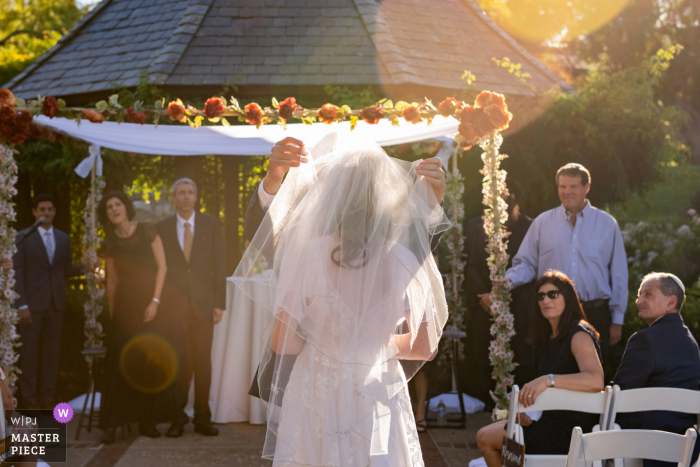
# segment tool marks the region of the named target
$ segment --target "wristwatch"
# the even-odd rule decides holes
[[[554,375],[552,374],[547,375],[549,376],[550,382],[550,386],[548,387],[555,387],[555,384]]]

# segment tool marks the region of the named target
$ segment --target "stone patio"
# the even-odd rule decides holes
[[[89,434],[84,428],[78,441],[74,440],[77,427],[77,416],[69,424],[68,462],[54,466],[81,467],[145,467],[160,466],[174,467],[185,466],[270,467],[272,462],[261,459],[260,454],[264,440],[264,427],[240,423],[217,425],[220,431],[219,437],[209,438],[195,434],[190,423],[186,428],[185,435],[179,439],[160,438],[155,440],[136,436],[137,425],[132,425],[133,432],[127,433],[125,439],[121,440],[121,432],[117,431],[117,442],[109,446],[100,444],[101,430],[93,430]],[[468,415],[466,430],[443,429],[432,429],[420,436],[426,467],[465,467],[471,459],[481,457],[475,445],[475,436],[478,429],[490,422],[489,413],[483,412]],[[164,433],[169,424],[162,424],[157,427]]]

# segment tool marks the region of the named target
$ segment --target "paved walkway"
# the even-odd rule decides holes
[[[263,426],[255,426],[244,423],[235,423],[218,426],[220,433],[219,437],[208,438],[193,433],[193,425],[189,424],[183,437],[175,440],[166,438],[150,439],[127,432],[124,441],[117,430],[117,442],[108,446],[100,444],[101,430],[94,430],[88,434],[84,429],[79,440],[75,442],[76,418],[69,425],[69,439],[68,462],[54,466],[81,467],[148,467],[157,466],[178,467],[182,466],[271,467],[271,462],[260,458],[265,432]],[[465,467],[469,461],[480,456],[475,444],[475,432],[490,421],[489,414],[483,413],[468,415],[467,430],[431,429],[420,437],[426,467]],[[162,424],[157,427],[164,433],[170,425]],[[136,425],[131,425],[135,431]]]

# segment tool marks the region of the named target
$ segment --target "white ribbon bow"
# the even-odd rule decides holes
[[[75,171],[80,177],[85,178],[90,174],[92,167],[96,164],[96,176],[102,176],[102,172],[103,162],[101,156],[101,147],[94,144],[91,144],[89,148],[89,156],[81,161],[75,169]]]

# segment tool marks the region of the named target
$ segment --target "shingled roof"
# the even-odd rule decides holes
[[[526,95],[556,87],[569,87],[495,25],[473,0],[103,0],[49,51],[7,85],[17,95],[24,98],[51,95],[77,100],[82,96],[109,91],[114,83],[130,87],[136,86],[142,70],[147,69],[152,81],[160,85],[193,91],[204,86],[218,86],[235,81],[242,95],[248,87],[262,93],[269,86],[380,85],[385,91],[400,90],[429,94],[437,90],[451,93],[460,88],[462,71],[469,70],[476,76],[476,89],[489,89],[511,95]],[[504,69],[497,66],[491,58],[505,58],[523,65],[523,70],[532,76],[527,85],[518,82]]]

